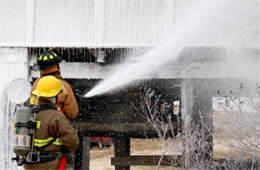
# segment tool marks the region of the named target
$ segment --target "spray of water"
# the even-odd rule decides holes
[[[85,95],[85,97],[91,97],[97,95],[103,94],[116,89],[125,87],[134,81],[143,77],[158,69],[167,63],[176,59],[183,49],[184,47],[191,46],[218,46],[218,45],[227,47],[230,46],[235,46],[237,47],[251,44],[251,41],[248,39],[246,34],[243,34],[244,25],[248,25],[248,18],[252,18],[251,14],[248,8],[246,8],[246,2],[251,1],[237,0],[199,0],[195,5],[183,12],[189,13],[189,17],[174,31],[166,32],[169,38],[164,41],[165,43],[160,45],[135,59],[135,62],[122,64],[111,76],[101,82]]]

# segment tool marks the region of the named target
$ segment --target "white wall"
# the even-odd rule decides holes
[[[0,48],[0,67],[1,71],[0,78],[0,133],[0,165],[1,169],[17,169],[16,164],[11,162],[12,153],[11,136],[11,126],[14,108],[14,104],[11,103],[7,98],[6,90],[9,84],[13,79],[18,78],[27,78],[28,76],[27,57],[28,59],[27,52],[27,48]]]
[[[90,47],[105,46],[115,47],[120,46],[150,46],[156,44],[159,40],[159,35],[164,32],[165,28],[172,28],[174,21],[174,0],[65,0],[0,0],[0,21],[1,25],[0,30],[0,46],[12,46],[16,45],[21,46],[86,46]]]
[[[0,21],[1,25],[0,30],[0,46],[64,46],[77,47],[81,46],[88,47],[110,47],[153,46],[164,40],[165,36],[170,37],[175,30],[179,28],[192,16],[196,15],[199,11],[192,13],[193,8],[190,8],[202,0],[0,0]],[[226,38],[237,38],[232,35],[232,30],[229,34],[223,35],[222,32],[214,34],[210,33],[220,26],[227,28],[232,28],[233,33],[239,30],[255,36],[259,30],[259,21],[252,21],[259,16],[255,15],[259,9],[259,0],[231,0],[231,3],[227,6],[227,15],[224,14],[219,25],[220,20],[214,18],[223,14],[223,10],[220,10],[217,16],[212,15],[211,23],[204,25],[209,28],[204,30],[206,37],[206,42],[192,42],[191,45],[208,45],[208,39],[215,41],[209,43],[226,45]],[[191,26],[195,28],[202,23],[195,23]],[[211,16],[215,9],[209,11]],[[249,17],[249,19],[243,20],[245,17]],[[208,37],[208,34],[214,37]]]
[[[25,37],[26,29],[26,0],[0,0],[0,44],[2,45],[6,45],[11,44],[11,46],[25,44],[25,40],[26,36]]]
[[[0,0],[0,21],[1,25],[0,30],[0,46],[68,46],[77,47],[81,46],[88,47],[108,47],[153,46],[164,40],[164,36],[171,36],[174,31],[179,28],[192,16],[196,15],[199,11],[192,14],[192,6],[202,0]],[[206,35],[223,24],[223,28],[232,28],[233,32],[240,31],[246,32],[254,36],[259,32],[259,21],[252,21],[259,16],[255,15],[259,9],[259,0],[232,0],[226,9],[220,10],[217,16],[212,16],[211,22],[204,26],[209,28],[204,30]],[[200,45],[208,45],[208,39],[213,40],[212,44],[225,44],[227,38],[232,38],[232,31],[228,34],[224,35],[220,32],[215,34],[210,33],[210,37],[202,37],[207,39],[206,43],[201,42]],[[224,10],[230,11],[222,16],[220,25],[218,19],[213,20],[223,14]],[[202,23],[194,23],[194,28]],[[191,45],[198,45],[198,40]],[[249,18],[244,21],[245,16]],[[210,13],[214,13],[214,8]]]

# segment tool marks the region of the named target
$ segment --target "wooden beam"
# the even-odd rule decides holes
[[[89,170],[90,156],[90,137],[83,137],[83,141],[82,141],[83,143],[82,154],[83,152],[82,157],[82,169],[87,170]]]
[[[73,122],[73,125],[79,130],[83,133],[84,136],[111,136],[111,137],[115,136],[119,136],[123,134],[126,134],[130,137],[139,138],[154,137],[158,138],[158,134],[156,131],[153,126],[145,123],[133,123],[125,124],[121,123],[119,124],[111,122],[111,124],[94,123],[86,122],[80,122],[82,123],[77,122]],[[178,122],[174,122],[173,125],[176,129],[176,133],[177,133],[178,127]]]
[[[241,79],[246,79],[250,74],[250,78],[258,79],[259,73],[258,74],[259,67],[259,63],[260,62],[256,61],[249,60],[242,63],[234,64],[232,66],[232,62],[218,61],[197,62],[193,62],[186,64],[181,64],[177,62],[170,62],[159,69],[154,71],[139,78],[140,79],[173,79],[199,78],[208,79],[212,78],[217,79],[230,79],[234,78]],[[120,64],[102,65],[95,63],[71,62],[66,62],[60,64],[62,75],[64,78],[68,78],[87,79],[105,79],[112,75],[115,72],[119,70]],[[39,73],[32,71],[32,77],[39,77]],[[121,72],[125,69],[120,68]],[[232,71],[229,70],[232,68]]]
[[[90,152],[90,138],[88,137],[83,136],[82,133],[79,132],[78,134],[80,142],[78,147],[76,151],[75,152],[75,169],[80,169],[89,170],[89,166]]]
[[[111,165],[130,166],[157,166],[161,158],[161,156],[153,156],[155,155],[149,156],[140,155],[136,156],[118,157],[112,157],[111,160]],[[182,156],[180,155],[165,155],[167,156],[163,156],[160,166],[169,166],[180,167],[181,165]]]
[[[123,136],[115,138],[114,147],[115,147],[114,149],[114,153],[115,157],[126,157],[130,156],[130,138],[126,136]],[[128,165],[115,165],[115,170],[130,170],[130,166]]]

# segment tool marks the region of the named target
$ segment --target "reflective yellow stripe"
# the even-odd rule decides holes
[[[50,59],[53,59],[55,57],[52,55],[50,55]]]
[[[42,60],[42,56],[41,57],[40,55],[39,60]]]
[[[52,144],[59,145],[63,145],[63,143],[60,138],[57,138],[55,142]]]
[[[34,139],[34,146],[41,147],[42,147],[48,144],[53,138],[54,137],[51,137],[47,139]],[[63,144],[60,138],[57,138],[55,142],[51,144],[58,145],[63,145]]]
[[[48,60],[48,57],[46,56],[45,55],[43,59],[44,61]]]
[[[36,121],[37,123],[37,129],[40,129],[41,123],[41,121]]]
[[[36,96],[32,95],[31,94],[30,101],[31,106],[32,105],[36,105],[38,102],[38,98]]]

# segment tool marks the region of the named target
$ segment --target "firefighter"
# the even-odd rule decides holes
[[[56,106],[61,112],[63,112],[68,119],[73,120],[78,114],[79,108],[78,110],[78,105],[76,100],[72,89],[70,85],[62,78],[60,70],[59,63],[61,62],[61,58],[57,53],[52,50],[47,50],[37,58],[37,64],[33,66],[33,70],[40,70],[40,78],[41,78],[45,76],[51,75],[59,79],[62,84],[63,88],[63,92],[59,94],[58,99]],[[38,100],[36,95],[31,94],[30,99],[30,104],[32,105],[36,105]],[[32,87],[32,92],[36,87],[37,83],[39,80],[38,78],[34,83]]]
[[[33,106],[33,110],[36,114],[36,119],[37,125],[35,133],[33,145],[35,153],[39,152],[39,155],[36,154],[31,157],[35,163],[29,164],[24,164],[24,169],[28,170],[31,169],[58,169],[60,165],[61,159],[63,154],[71,152],[77,149],[79,141],[76,131],[71,125],[67,118],[60,111],[59,112],[55,106],[57,102],[57,96],[63,91],[60,81],[53,76],[45,76],[39,80],[36,87],[32,92],[34,95],[38,97],[38,104]],[[38,163],[37,160],[41,160]]]

